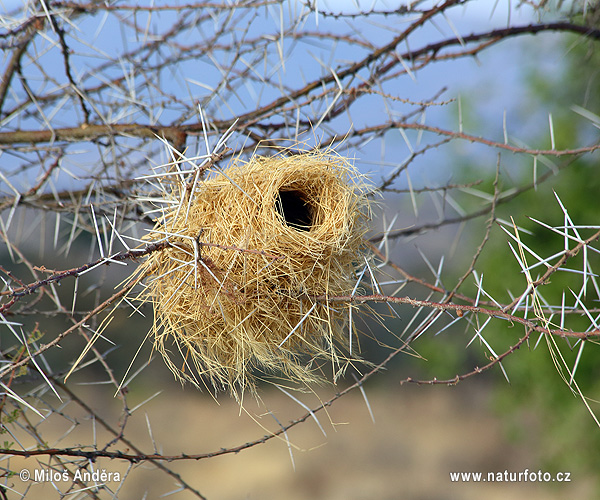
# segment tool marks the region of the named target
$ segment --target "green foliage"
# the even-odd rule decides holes
[[[528,348],[521,348],[519,355],[508,359],[505,365],[511,381],[510,386],[504,384],[498,392],[497,407],[510,422],[511,435],[518,439],[535,434],[542,444],[540,459],[549,470],[572,470],[595,477],[597,463],[600,458],[600,431],[565,372],[561,378],[560,369],[552,360],[558,348],[570,369],[576,364],[581,344],[572,340],[555,339],[556,345],[551,345],[544,337],[538,342],[537,334],[530,340]],[[565,158],[555,165],[562,170],[542,185],[515,198],[507,207],[499,206],[496,214],[503,219],[514,218],[516,224],[532,233],[520,235],[527,244],[544,258],[560,251],[564,244],[564,238],[527,218],[532,217],[553,226],[564,225],[564,214],[554,193],[560,198],[575,225],[598,225],[598,194],[600,190],[600,177],[597,170],[598,154],[594,153],[573,161]],[[568,147],[573,144],[585,142],[585,130],[590,128],[585,119],[573,112],[582,108],[598,116],[600,110],[600,46],[586,42],[567,40],[565,45],[570,52],[562,74],[549,79],[540,74],[530,75],[528,83],[530,92],[538,101],[534,107],[541,109],[551,109],[556,147]],[[521,294],[526,285],[526,280],[507,245],[488,245],[476,267],[485,274],[485,289],[498,300],[506,299],[506,290]],[[598,352],[596,342],[587,341],[578,363],[575,380],[586,397],[594,398],[600,391],[600,368],[596,360]],[[552,275],[550,282],[539,287],[539,292],[550,304],[561,304],[563,291],[566,304],[573,304],[582,284],[582,275],[558,271]],[[589,319],[569,316],[567,326],[575,331],[589,323]],[[583,256],[581,252],[565,266],[571,269],[583,269]],[[524,168],[520,178],[524,184],[533,180],[530,168]],[[490,337],[499,338],[507,333],[500,323]],[[540,265],[532,275],[533,279],[543,274],[546,268]],[[598,262],[598,255],[589,253],[585,256],[591,263]],[[497,230],[494,240],[510,240]],[[583,299],[586,307],[597,308],[598,304]],[[599,405],[590,399],[590,407],[597,413]],[[547,140],[547,130],[540,134],[539,143]],[[591,235],[581,230],[581,237]],[[536,263],[532,257],[528,264]]]
[[[4,434],[7,432],[6,425],[10,424],[18,420],[22,413],[22,411],[20,408],[16,408],[8,413],[5,409],[4,415],[0,416],[0,434]]]

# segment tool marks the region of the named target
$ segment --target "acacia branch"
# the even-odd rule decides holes
[[[0,132],[0,144],[11,144],[26,143],[30,144],[45,143],[60,141],[90,141],[101,137],[120,135],[124,137],[149,138],[164,137],[174,144],[185,142],[186,133],[192,132],[199,133],[203,130],[202,124],[198,123],[194,125],[177,127],[173,126],[155,126],[139,124],[116,124],[112,125],[98,124],[86,124],[76,127],[57,128],[50,130],[18,130],[7,132]]]
[[[29,144],[46,143],[57,141],[80,141],[97,139],[104,136],[119,135],[141,138],[153,138],[157,135],[166,138],[173,143],[179,145],[185,144],[186,134],[197,134],[203,131],[202,123],[188,124],[179,126],[134,124],[84,124],[79,127],[56,128],[52,130],[17,130],[0,133],[0,145],[25,143]],[[429,45],[417,50],[406,52],[388,63],[377,71],[378,76],[385,74],[402,59],[413,60],[427,54],[434,54],[447,47],[459,44],[487,40],[500,41],[508,37],[526,34],[535,34],[548,31],[558,31],[579,33],[594,39],[600,39],[600,30],[567,22],[556,22],[506,28],[466,36],[461,39],[451,38]],[[409,34],[436,14],[460,2],[456,0],[450,0],[438,7],[425,12],[419,20],[385,46],[373,50],[368,56],[340,71],[336,75],[340,80],[355,75],[363,68],[393,51]],[[240,123],[250,126],[289,103],[294,102],[318,88],[337,83],[333,74],[311,82],[303,87],[260,108],[237,117]],[[429,131],[440,134],[486,144],[516,152],[522,152],[524,148],[519,148],[460,133],[446,131],[438,128],[424,125],[401,123],[393,123],[392,127],[410,128]],[[566,150],[559,153],[553,150],[536,150],[529,154],[545,154],[555,156],[577,154],[583,150]],[[234,123],[233,119],[213,121],[217,129],[227,129]],[[2,88],[6,85],[5,94],[9,84],[8,78],[4,78],[0,87],[0,110],[3,99]],[[349,104],[342,103],[338,108],[337,114]],[[26,44],[21,44],[18,50],[24,51]],[[18,61],[22,55],[17,58],[15,53],[11,60]],[[598,147],[587,148],[591,152]],[[268,128],[277,128],[272,123]],[[348,99],[356,99],[355,94]]]
[[[70,60],[70,50],[66,42],[66,34],[62,26],[59,26],[55,21],[53,17],[51,17],[52,23],[59,38],[64,65],[66,75],[71,86],[76,93],[84,116],[84,124],[89,124],[90,112],[81,93],[78,88],[72,74]]]
[[[450,379],[439,379],[435,378],[426,380],[416,379],[409,377],[401,380],[399,384],[413,383],[419,385],[455,385],[464,380],[473,376],[478,375],[489,369],[499,363],[505,358],[520,348],[523,343],[529,340],[532,331],[528,330],[526,334],[515,344],[506,351],[497,357],[492,358],[490,362],[482,367],[476,367],[471,371],[454,377]]]
[[[492,202],[480,209],[466,214],[455,217],[447,217],[434,222],[429,222],[397,230],[392,231],[369,238],[369,244],[377,243],[385,239],[389,240],[423,233],[431,229],[437,229],[447,225],[460,224],[464,222],[490,214],[494,205]],[[500,193],[495,203],[496,206],[508,203],[518,196],[535,188],[556,174],[554,170],[549,170],[543,174],[538,176],[534,181],[517,188],[510,190],[508,194],[504,194]],[[575,159],[570,158],[563,163],[556,166],[556,170],[560,171],[569,166]],[[397,192],[397,190],[385,188],[384,191],[389,192]]]
[[[56,448],[29,450],[0,449],[0,454],[19,456],[27,458],[35,456],[54,456],[79,457],[94,460],[101,458],[106,458],[122,460],[135,464],[150,460],[160,466],[160,461],[174,462],[172,461],[192,460],[196,461],[231,454],[236,454],[242,451],[267,442],[276,437],[286,433],[290,429],[312,417],[318,412],[331,406],[339,399],[355,389],[362,387],[364,382],[383,369],[395,356],[406,348],[406,343],[393,352],[382,362],[345,389],[337,393],[330,399],[322,403],[298,418],[289,422],[275,431],[262,437],[231,448],[225,448],[212,452],[195,454],[166,455],[157,453],[149,454],[140,453],[135,447],[136,454],[126,453],[119,451],[111,452],[104,450],[86,450],[71,448],[60,449]],[[519,349],[522,344],[530,338],[531,329],[517,343],[482,367],[476,367],[470,372],[445,380],[419,380],[408,377],[400,381],[400,384],[411,383],[433,385],[454,385],[463,380],[488,370]]]
[[[501,149],[509,151],[513,153],[522,153],[534,156],[551,156],[556,157],[580,155],[586,153],[590,153],[600,149],[600,143],[594,144],[590,146],[562,150],[556,149],[534,149],[515,146],[505,143],[463,133],[451,131],[437,127],[418,123],[408,123],[394,122],[390,124],[391,128],[396,128],[426,131],[456,139],[461,139],[470,142],[483,144],[497,149]]]
[[[7,373],[11,373],[17,369],[28,364],[33,358],[53,347],[59,344],[61,340],[78,329],[86,324],[90,319],[94,317],[116,301],[127,294],[132,288],[138,284],[139,280],[132,280],[127,283],[117,292],[89,312],[79,321],[58,335],[51,341],[47,344],[41,344],[37,350],[26,357],[17,362],[12,363],[3,366],[2,370],[0,370],[0,377],[4,377]]]
[[[92,268],[102,265],[110,265],[111,262],[122,262],[128,260],[134,260],[138,258],[149,254],[153,252],[162,250],[170,246],[169,241],[161,241],[161,242],[150,244],[142,249],[132,249],[126,252],[121,252],[106,258],[102,258],[95,261],[84,264],[78,267],[67,270],[55,272],[47,278],[39,280],[33,283],[8,291],[0,292],[0,295],[7,295],[11,298],[19,298],[31,294],[41,287],[56,283],[67,277],[77,277],[84,272]],[[0,308],[0,312],[4,312],[4,309]]]
[[[503,319],[513,323],[519,323],[534,331],[566,338],[566,337],[584,340],[600,337],[600,330],[597,329],[586,332],[576,332],[559,329],[550,329],[540,326],[534,321],[517,316],[501,310],[491,309],[470,305],[464,305],[447,302],[440,302],[416,299],[407,296],[403,297],[390,296],[378,294],[360,296],[354,295],[343,296],[315,297],[315,299],[322,302],[337,303],[354,303],[358,304],[372,302],[406,304],[415,307],[422,307],[444,311],[460,311],[461,314],[468,313],[483,314],[494,318]]]
[[[4,102],[13,77],[20,67],[22,58],[26,51],[28,45],[34,37],[37,31],[43,28],[44,20],[37,17],[34,21],[27,25],[27,28],[22,40],[18,44],[14,51],[2,78],[0,78],[0,112],[2,111]]]

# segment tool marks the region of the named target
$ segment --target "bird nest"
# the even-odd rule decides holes
[[[342,372],[350,359],[348,345],[355,334],[351,321],[350,301],[329,301],[331,297],[350,296],[357,286],[356,265],[365,262],[363,240],[370,213],[365,187],[359,174],[347,160],[332,151],[267,157],[254,156],[249,162],[236,161],[224,170],[216,170],[209,179],[192,183],[175,183],[168,189],[170,198],[177,202],[158,219],[148,238],[153,242],[166,242],[166,248],[151,254],[139,270],[146,278],[145,298],[154,305],[153,347],[163,354],[168,365],[177,376],[197,383],[203,379],[236,395],[240,389],[255,388],[257,378],[265,375],[307,384],[322,379],[322,360],[328,360],[333,366],[334,379]],[[173,344],[181,353],[181,364],[176,364],[168,353]]]

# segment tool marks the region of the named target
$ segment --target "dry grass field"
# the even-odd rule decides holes
[[[541,469],[540,442],[535,430],[535,411],[523,423],[531,428],[530,439],[514,443],[508,442],[502,421],[493,414],[486,385],[465,384],[454,387],[399,387],[391,384],[366,391],[375,419],[373,423],[360,392],[354,391],[317,416],[326,436],[312,419],[288,431],[294,464],[286,441],[275,439],[234,454],[204,459],[165,463],[209,500],[274,499],[304,500],[309,499],[442,499],[453,500],[521,498],[529,499],[592,498],[592,478],[581,477],[573,470],[570,483],[451,483],[449,472],[515,472]],[[276,419],[283,423],[299,416],[304,410],[287,396],[276,390],[264,392],[262,410],[251,398],[245,401],[245,413],[232,398],[222,397],[218,403],[200,392],[196,398],[183,393],[195,389],[172,387],[131,415],[127,423],[128,438],[149,453],[154,445],[163,454],[204,453],[240,445],[258,438],[277,428]],[[131,469],[118,494],[121,499],[158,499],[178,488],[173,479],[147,462]],[[77,426],[59,443],[65,447],[94,439],[101,444],[104,438],[99,425],[95,426],[82,414]],[[120,404],[105,391],[94,387],[87,402],[109,421],[119,419]],[[42,498],[42,494],[56,495],[53,486],[47,483],[31,485],[30,498]],[[127,464],[100,458],[95,467],[126,473]],[[48,434],[65,432],[69,426],[49,421]],[[18,464],[33,470],[37,465],[31,457]],[[189,492],[178,492],[167,498],[193,498]],[[23,492],[23,484],[15,478],[15,490]],[[302,401],[308,405],[312,398],[303,394]],[[119,485],[109,484],[115,491]],[[135,393],[128,400],[137,400]]]

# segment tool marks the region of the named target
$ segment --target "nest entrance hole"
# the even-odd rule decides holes
[[[297,230],[306,231],[310,230],[314,223],[314,217],[313,210],[306,198],[306,194],[297,189],[289,189],[281,188],[278,193],[276,198],[275,207],[277,211],[283,218],[286,225]]]

